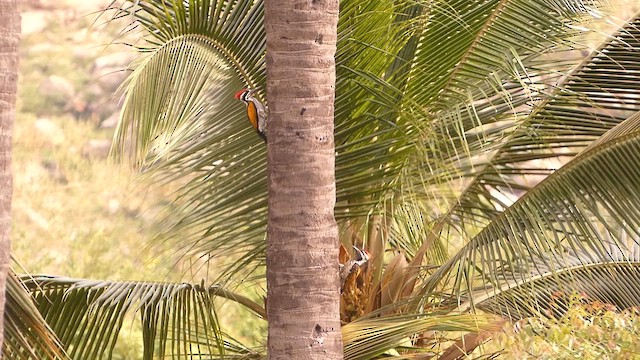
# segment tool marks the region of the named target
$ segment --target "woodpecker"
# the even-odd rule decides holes
[[[253,91],[249,89],[243,89],[235,94],[235,98],[245,103],[246,106],[247,116],[251,124],[261,138],[266,142],[266,134],[267,112],[266,108],[259,100],[252,96]]]
[[[357,275],[358,270],[365,267],[370,257],[369,253],[365,250],[359,248],[353,245],[354,253],[354,257],[348,261],[343,265],[339,264],[340,268],[340,272],[341,292],[344,287],[346,282],[350,275],[355,274]]]

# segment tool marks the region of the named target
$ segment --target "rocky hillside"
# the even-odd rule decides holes
[[[119,109],[119,97],[115,92],[127,74],[126,70],[134,54],[130,47],[123,45],[109,45],[116,39],[123,24],[105,25],[106,15],[96,21],[100,10],[110,1],[65,1],[31,0],[24,9],[19,86],[18,114],[14,138],[14,172],[15,176],[13,250],[16,257],[30,272],[59,274],[67,276],[116,279],[146,278],[157,271],[154,264],[142,261],[140,257],[141,248],[153,233],[154,216],[166,202],[163,188],[149,192],[128,169],[109,163],[107,158]],[[159,280],[165,278],[167,270],[151,278]],[[113,258],[121,259],[114,267]]]

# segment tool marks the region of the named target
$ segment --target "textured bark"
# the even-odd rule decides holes
[[[267,42],[267,95],[269,110],[268,124],[269,214],[267,260],[268,299],[267,303],[268,325],[268,347],[270,359],[343,359],[339,313],[338,234],[334,216],[335,194],[335,155],[333,133],[335,86],[335,54],[338,13],[338,0],[279,1],[267,0],[265,4],[265,22]]]
[[[20,29],[20,16],[18,10],[18,0],[0,0],[0,347],[4,339],[4,328],[3,323],[6,292],[6,278],[9,266],[10,254],[10,243],[9,238],[11,226],[11,219],[10,215],[12,192],[11,152],[13,123],[15,116],[18,70],[18,52]]]

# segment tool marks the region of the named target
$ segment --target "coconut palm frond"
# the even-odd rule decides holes
[[[409,92],[416,102],[431,104],[432,113],[442,109],[450,109],[469,102],[470,92],[473,99],[483,99],[492,93],[502,93],[505,84],[516,79],[526,82],[529,76],[539,75],[528,72],[531,62],[540,56],[568,43],[572,34],[567,25],[587,16],[587,11],[597,11],[595,4],[588,6],[584,1],[549,1],[533,2],[521,0],[490,1],[472,6],[467,2],[461,0],[437,3],[429,14],[433,18],[425,28],[416,51],[421,55],[412,73],[426,81],[413,82]],[[444,74],[440,69],[449,69]],[[447,56],[442,56],[445,49]]]
[[[628,286],[629,279],[615,274],[634,274],[640,230],[640,219],[634,210],[640,203],[640,182],[635,159],[640,158],[640,111],[604,135],[601,141],[586,149],[573,160],[539,184],[496,218],[456,255],[444,265],[425,283],[422,294],[428,294],[439,286],[452,286],[456,297],[463,307],[472,307],[482,303],[503,305],[510,301],[512,305],[508,307],[510,315],[518,317],[539,306],[541,300],[554,291],[585,290],[592,297],[626,306],[640,304],[640,294],[637,287]],[[504,298],[507,289],[524,285],[519,291],[512,291],[513,297]],[[502,292],[500,301],[487,302],[487,298],[494,298]],[[615,291],[616,298],[605,295]],[[528,308],[521,307],[526,303]]]
[[[532,70],[548,52],[568,48],[573,32],[566,30],[566,24],[578,22],[586,10],[594,11],[598,9],[547,3],[543,4],[514,1],[488,2],[482,7],[468,7],[466,2],[451,2],[422,8],[414,13],[414,40],[408,40],[396,59],[410,62],[407,66],[396,65],[388,78],[378,83],[378,92],[368,87],[370,106],[364,107],[367,114],[381,114],[368,123],[380,130],[387,124],[394,132],[386,143],[384,138],[363,136],[362,141],[338,147],[337,174],[343,169],[370,168],[342,183],[338,175],[338,194],[337,217],[349,219],[347,228],[358,228],[361,234],[351,242],[366,240],[376,242],[380,240],[370,238],[372,222],[367,218],[358,222],[352,218],[377,214],[384,216],[383,237],[404,251],[409,259],[419,252],[424,239],[429,239],[434,251],[428,251],[427,265],[443,263],[451,249],[457,249],[465,243],[459,236],[433,237],[434,229],[450,235],[465,231],[465,222],[475,230],[509,205],[509,200],[490,191],[495,187],[519,190],[524,187],[497,175],[492,163],[509,141],[512,132],[525,125],[537,106],[554,94],[542,91],[548,76],[559,77],[558,71],[570,69],[571,62],[557,61],[554,71],[540,69]],[[542,33],[554,35],[539,41],[535,47],[529,46],[530,39],[513,41],[513,36],[529,36],[529,31],[544,29]],[[515,18],[527,18],[534,27],[515,35],[516,29],[509,29]],[[456,44],[459,58],[439,55],[449,51],[448,45]],[[359,130],[366,126],[361,121],[348,126]],[[429,93],[428,87],[436,84],[436,78],[442,86]],[[381,146],[363,159],[359,157],[377,145]],[[420,22],[421,16],[431,16],[432,21]],[[395,160],[387,161],[386,153],[393,154]],[[354,157],[346,156],[351,153],[342,149],[352,149]],[[376,186],[373,179],[381,179]],[[519,161],[514,156],[508,161]]]
[[[259,354],[229,339],[220,331],[213,301],[217,297],[224,297],[243,304],[261,316],[265,315],[263,307],[244,297],[215,286],[206,287],[202,285],[141,282],[120,282],[87,280],[45,276],[23,277],[24,283],[33,295],[37,308],[60,339],[72,358],[95,359],[110,357],[123,325],[137,318],[142,330],[142,338],[145,359],[168,356],[176,358],[206,357],[228,355],[232,358],[255,358]]]
[[[125,96],[121,119],[116,130],[117,153],[125,152],[129,141],[136,146],[131,155],[141,166],[148,167],[170,158],[186,144],[191,144],[190,149],[194,153],[193,142],[202,147],[202,136],[219,137],[226,134],[233,125],[233,116],[215,116],[222,112],[229,113],[233,107],[230,99],[224,99],[224,94],[230,91],[229,86],[231,76],[230,69],[214,51],[213,43],[205,37],[194,35],[185,35],[174,39],[139,59],[134,71],[122,86]],[[212,101],[213,97],[223,101]]]
[[[4,339],[2,349],[2,356],[7,359],[69,359],[55,334],[42,317],[35,306],[27,290],[12,269],[7,275],[7,284],[4,320]]]
[[[502,141],[496,142],[496,146],[487,148],[486,156],[476,158],[473,168],[466,173],[463,190],[453,196],[442,216],[436,219],[436,226],[447,222],[446,231],[465,231],[463,224],[468,223],[472,229],[484,226],[520,196],[542,179],[552,173],[571,157],[575,155],[603,134],[623,121],[634,112],[640,110],[640,103],[632,95],[640,90],[640,76],[634,69],[639,65],[632,59],[640,53],[640,18],[636,18],[608,39],[587,58],[574,66],[568,73],[552,80],[548,79],[540,84],[542,91],[525,109],[521,115],[523,120],[500,129],[505,132]],[[548,67],[549,59],[544,57],[540,61]],[[539,73],[535,65],[532,72]],[[565,56],[561,53],[553,58]]]
[[[338,70],[338,84],[356,82],[362,89],[359,94],[343,93],[338,85],[336,104],[336,122],[337,140],[344,133],[350,139],[361,138],[351,143],[339,142],[337,160],[338,200],[349,200],[350,206],[338,204],[338,216],[354,214],[356,200],[363,201],[365,210],[355,214],[370,210],[372,202],[363,195],[369,193],[378,198],[383,194],[389,196],[407,181],[405,168],[413,166],[422,178],[415,184],[440,185],[469,172],[478,155],[490,153],[503,140],[505,133],[530,111],[521,107],[542,95],[535,89],[542,75],[539,71],[530,75],[528,69],[542,55],[567,43],[573,34],[566,26],[585,12],[575,12],[579,2],[570,5],[565,2],[492,1],[478,6],[469,6],[467,1],[406,6],[398,11],[398,18],[404,17],[408,28],[397,41],[390,42],[403,45],[390,60],[384,76],[374,75],[365,68],[357,68],[349,64]],[[353,172],[357,169],[373,178],[381,179],[377,187],[366,182],[365,175],[347,177],[342,184],[342,172]],[[517,24],[532,25],[521,30]],[[382,129],[387,129],[388,139],[383,134]]]
[[[132,65],[134,70],[122,89],[126,94],[121,124],[118,131],[118,142],[123,148],[127,132],[131,132],[134,148],[138,150],[138,161],[151,150],[148,145],[153,142],[167,154],[173,150],[172,156],[164,159],[163,165],[170,165],[185,156],[192,157],[192,153],[203,147],[201,139],[206,132],[208,138],[234,125],[247,125],[243,118],[240,104],[231,101],[236,88],[247,86],[255,89],[262,87],[264,82],[264,30],[262,24],[262,4],[248,1],[233,7],[224,7],[224,2],[216,3],[205,1],[192,3],[156,1],[150,1],[125,3],[114,16],[130,16],[145,29],[146,45],[138,46],[146,55]],[[242,133],[240,126],[236,126],[230,134]],[[186,152],[174,150],[187,147]],[[249,146],[251,142],[239,145]]]
[[[345,359],[354,360],[359,359],[364,360],[376,358],[385,354],[400,359],[428,358],[445,349],[438,349],[434,346],[440,338],[436,337],[436,332],[441,332],[440,336],[447,332],[473,332],[497,330],[496,323],[487,318],[481,318],[469,315],[428,314],[430,315],[422,317],[403,315],[389,316],[372,319],[359,319],[342,327]]]
[[[568,158],[575,155],[587,146],[640,109],[640,103],[632,95],[640,90],[640,76],[636,70],[639,66],[633,59],[640,54],[640,16],[612,36],[606,39],[603,44],[577,66],[572,71],[550,87],[551,97],[547,100],[538,104],[524,126],[518,129],[493,161],[492,168],[494,178],[519,177],[516,181],[510,181],[514,188],[527,189],[536,183],[540,177],[547,175],[556,170],[540,159],[559,157]],[[507,186],[496,185],[491,188],[497,192],[507,193]]]

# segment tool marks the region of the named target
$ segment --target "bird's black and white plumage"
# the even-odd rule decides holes
[[[345,283],[350,274],[352,274],[356,269],[364,267],[370,258],[369,253],[365,250],[360,249],[353,245],[354,253],[354,257],[346,262],[344,265],[340,264],[340,271],[341,291],[344,287]]]

